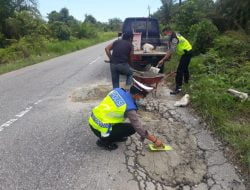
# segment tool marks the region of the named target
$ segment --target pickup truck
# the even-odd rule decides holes
[[[138,17],[135,17],[131,18],[126,18],[124,22],[123,21],[122,32],[119,34],[124,33],[129,33],[134,34],[134,38],[133,43],[134,45],[134,49],[131,66],[133,68],[140,71],[144,71],[148,69],[150,65],[155,66],[156,66],[159,60],[165,55],[167,48],[167,47],[166,43],[162,43],[160,36],[160,30],[158,20],[154,18]],[[154,46],[153,50],[149,52],[145,52],[142,47],[146,43]],[[163,72],[163,67],[162,67],[160,71],[161,72]],[[139,40],[135,38],[139,36]],[[139,42],[139,44],[134,44]]]

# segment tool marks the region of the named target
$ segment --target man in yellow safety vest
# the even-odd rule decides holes
[[[188,40],[186,39],[181,35],[175,32],[171,29],[171,28],[167,27],[162,30],[164,37],[165,40],[169,41],[169,49],[166,53],[166,54],[158,63],[158,67],[162,65],[166,61],[170,59],[172,54],[175,52],[180,55],[181,55],[181,59],[180,59],[176,74],[175,83],[176,81],[176,86],[174,91],[169,93],[174,95],[179,93],[181,91],[181,87],[183,82],[188,83],[189,77],[189,72],[188,68],[192,55],[192,47]]]
[[[132,135],[136,132],[141,136],[141,140],[147,139],[151,141],[158,147],[163,146],[163,143],[153,135],[150,135],[148,131],[144,129],[139,121],[136,111],[138,109],[135,101],[145,97],[153,88],[145,85],[133,79],[134,82],[129,91],[127,91],[121,88],[115,88],[104,98],[100,104],[93,108],[91,115],[89,118],[89,124],[91,129],[95,135],[100,139],[96,142],[98,146],[104,148],[108,150],[113,150],[118,147],[114,142],[125,141],[127,137]],[[124,123],[126,116],[130,121],[130,123]]]

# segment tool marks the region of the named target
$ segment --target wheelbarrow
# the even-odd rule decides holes
[[[137,72],[135,73],[134,74],[134,78],[138,81],[146,85],[150,86],[154,88],[154,93],[156,98],[156,93],[158,85],[162,80],[164,78],[164,74],[147,75],[146,74],[145,76],[143,72]]]

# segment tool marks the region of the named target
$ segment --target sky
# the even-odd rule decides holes
[[[38,0],[38,8],[43,17],[46,18],[48,13],[54,10],[58,12],[65,7],[69,10],[69,14],[78,20],[83,21],[86,14],[94,16],[97,21],[104,22],[108,22],[109,19],[114,18],[119,18],[123,20],[127,17],[147,17],[149,13],[148,6],[150,7],[150,12],[153,13],[158,10],[161,6],[161,0]]]

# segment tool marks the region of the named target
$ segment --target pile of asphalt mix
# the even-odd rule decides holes
[[[74,90],[70,97],[71,101],[74,102],[83,102],[99,100],[103,99],[111,90],[113,88],[109,85],[105,85],[101,84],[103,85],[99,85],[87,86],[82,88],[78,88]]]

